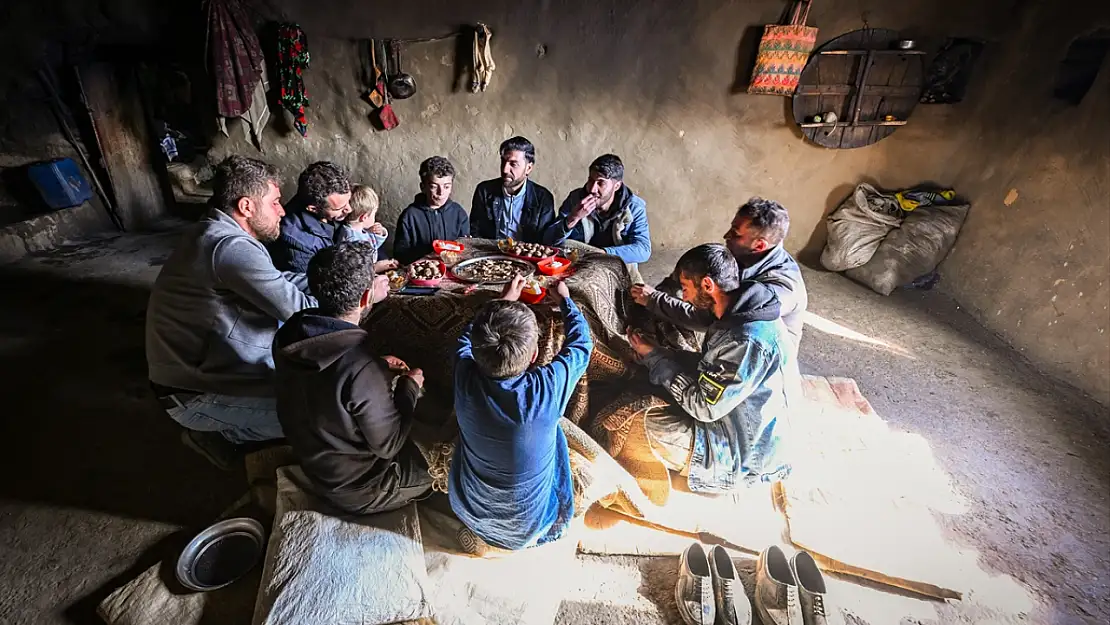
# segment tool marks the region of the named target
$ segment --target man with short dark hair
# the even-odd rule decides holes
[[[560,245],[569,238],[603,249],[606,253],[621,257],[637,277],[636,265],[649,260],[652,248],[645,202],[624,183],[624,165],[618,156],[607,153],[591,163],[587,180],[584,186],[571,192],[561,205],[559,217],[548,227],[543,242],[549,245]]]
[[[413,413],[423,384],[422,370],[410,368],[396,356],[377,357],[367,344],[368,334],[359,325],[374,304],[388,296],[388,284],[384,276],[375,277],[372,261],[374,249],[369,242],[348,242],[320,250],[309,263],[308,283],[319,302],[318,308],[298,312],[277,333],[273,342],[277,375],[277,411],[287,438],[314,490],[324,499],[344,512],[361,515],[393,510],[430,493],[431,479],[421,453],[409,439]],[[390,386],[397,377],[396,389],[391,395]]]
[[[781,479],[790,469],[780,458],[779,445],[788,410],[787,379],[790,356],[784,325],[779,321],[779,304],[773,291],[761,282],[741,281],[736,261],[723,244],[704,244],[683,254],[675,269],[685,302],[714,316],[714,321],[707,331],[701,352],[695,365],[680,352],[659,348],[633,332],[628,339],[649,372],[651,382],[664,388],[686,415],[648,414],[645,429],[654,452],[669,469],[688,473],[689,488],[695,492],[725,492],[743,484]]]
[[[470,216],[470,232],[472,236],[490,239],[501,239],[512,238],[521,242],[541,243],[546,229],[556,218],[553,196],[549,190],[529,179],[535,163],[535,148],[528,139],[518,136],[504,141],[499,148],[501,160],[501,178],[481,182],[475,190]]]
[[[456,170],[447,158],[440,156],[432,156],[420,164],[421,193],[416,195],[413,202],[399,216],[395,231],[394,258],[403,264],[409,264],[433,252],[432,244],[436,240],[455,240],[470,235],[469,219],[463,207],[450,199]]]
[[[282,222],[281,236],[270,248],[276,266],[281,269],[303,273],[307,270],[308,263],[316,252],[336,242],[338,229],[350,211],[351,186],[347,170],[332,162],[322,161],[310,164],[299,176],[297,194],[286,207],[287,213]]]
[[[454,397],[460,437],[453,456],[448,491],[452,510],[471,531],[490,545],[505,549],[522,549],[562,538],[575,512],[567,441],[559,423],[578,380],[584,375],[593,346],[587,321],[570,298],[568,287],[560,281],[555,288],[563,314],[566,337],[561,350],[548,365],[532,367],[538,352],[539,327],[534,312],[518,300],[526,281],[518,276],[504,288],[501,300],[487,303],[460,337],[454,371]]]
[[[203,219],[186,230],[155,281],[146,315],[146,354],[151,384],[169,415],[186,428],[186,442],[219,466],[228,467],[234,455],[228,444],[282,437],[273,399],[273,363],[270,346],[278,326],[296,312],[317,302],[304,292],[308,285],[304,275],[278,272],[263,244],[278,239],[284,212],[280,202],[279,179],[275,168],[255,159],[231,155],[217,167],[211,208]]]
[[[739,208],[724,239],[729,250],[738,262],[741,279],[760,282],[772,289],[779,301],[782,318],[791,336],[791,347],[796,356],[803,329],[804,313],[808,304],[808,295],[798,263],[782,246],[791,222],[787,210],[779,203],[754,196]],[[647,307],[661,317],[684,327],[699,330],[709,327],[714,321],[711,315],[665,293],[676,288],[673,276],[655,288],[645,285],[635,285],[630,293],[634,300]]]

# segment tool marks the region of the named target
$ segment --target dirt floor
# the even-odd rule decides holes
[[[219,472],[179,443],[176,427],[148,398],[143,353],[143,320],[148,288],[173,243],[174,233],[120,236],[64,248],[0,269],[0,355],[4,409],[0,424],[0,460],[7,478],[0,482],[0,624],[99,623],[92,610],[105,595],[172,550],[175,545],[237,499],[245,487],[242,475]],[[1064,385],[1042,377],[963,314],[955,303],[934,292],[903,291],[885,299],[836,275],[808,271],[812,318],[801,345],[803,372],[854,378],[880,415],[896,428],[922,435],[969,504],[970,513],[942,520],[951,540],[979,552],[979,565],[996,584],[953,603],[925,601],[836,580],[832,589],[849,611],[849,625],[980,623],[1110,623],[1110,416],[1107,409],[1077,396]],[[672,599],[677,558],[582,557],[556,622],[629,624],[678,623]],[[644,270],[648,279],[669,272],[676,255],[662,250]],[[753,563],[739,563],[748,583]]]

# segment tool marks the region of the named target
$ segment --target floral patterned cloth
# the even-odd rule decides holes
[[[280,94],[280,100],[283,106],[293,114],[295,128],[303,136],[307,136],[307,123],[304,110],[309,104],[309,98],[303,80],[303,71],[308,68],[310,60],[307,44],[307,37],[301,28],[296,23],[283,23],[278,25],[278,63]]]

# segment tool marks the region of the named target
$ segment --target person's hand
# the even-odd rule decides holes
[[[564,281],[559,281],[556,286],[555,290],[558,295],[564,300],[568,300],[571,298],[569,288]]]
[[[382,260],[375,263],[373,268],[376,274],[380,274],[390,270],[397,269],[400,265],[396,259],[389,259],[385,260]]]
[[[502,292],[501,297],[502,300],[511,301],[518,301],[526,284],[526,279],[518,273],[510,282],[506,284]]]
[[[628,340],[633,350],[641,357],[649,355],[655,350],[655,346],[636,331],[628,331]]]
[[[407,371],[404,376],[408,377],[416,383],[418,387],[423,388],[425,380],[424,379],[424,374],[420,368],[416,368]]]
[[[636,284],[631,287],[630,294],[633,300],[638,304],[642,306],[647,306],[651,295],[656,292],[656,289],[648,285],[642,284]]]
[[[386,363],[390,371],[401,373],[407,372],[411,369],[404,361],[397,357],[390,355],[382,357]]]
[[[590,193],[581,200],[569,214],[566,222],[568,228],[573,228],[583,219],[590,215],[598,207],[598,199]]]
[[[367,229],[372,233],[379,236],[386,236],[387,231],[380,222],[376,222]]]

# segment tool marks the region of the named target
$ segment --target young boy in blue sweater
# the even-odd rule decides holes
[[[487,303],[460,338],[454,371],[455,405],[460,432],[450,471],[449,497],[452,509],[468,528],[492,546],[514,550],[540,545],[563,537],[574,515],[573,491],[567,442],[559,424],[577,382],[585,372],[593,347],[587,322],[571,299],[566,285],[560,282],[556,288],[565,318],[566,339],[561,350],[549,365],[533,367],[538,350],[539,327],[534,313],[518,300],[526,282],[519,276],[504,289],[501,299]]]

